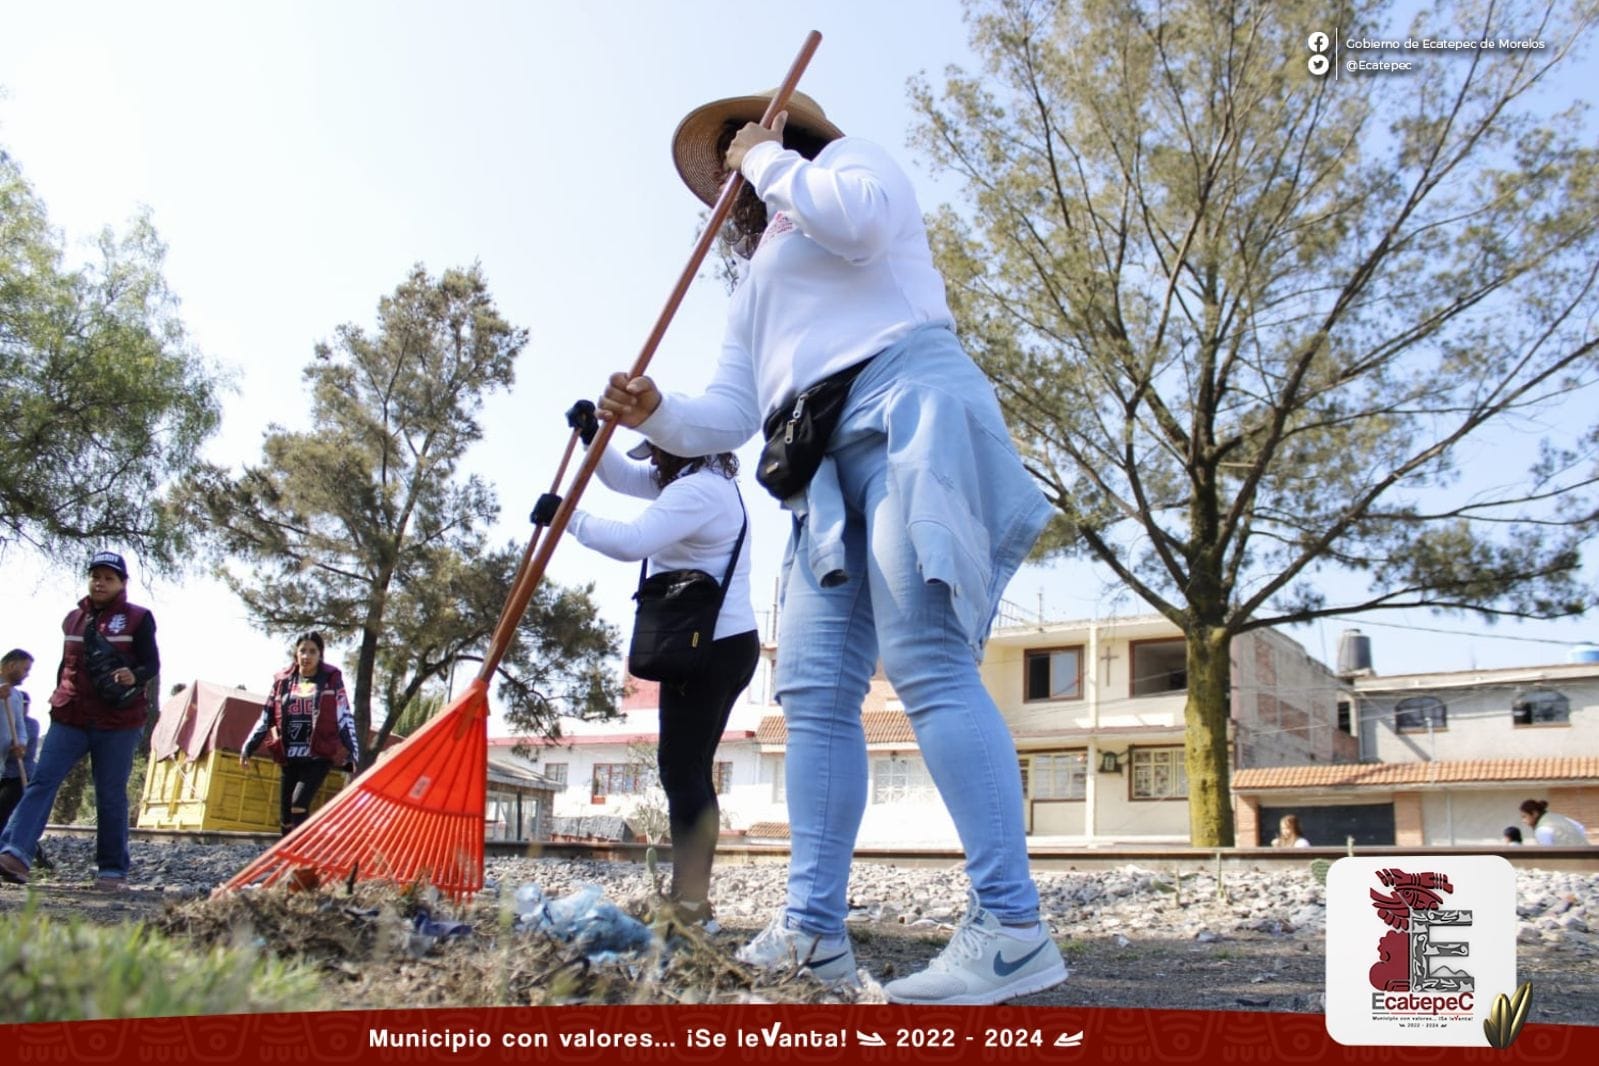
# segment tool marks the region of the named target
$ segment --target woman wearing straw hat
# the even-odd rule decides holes
[[[973,891],[969,911],[945,950],[926,970],[885,986],[891,1001],[986,1005],[1039,991],[1065,980],[1065,965],[1040,916],[1027,858],[1017,757],[1004,721],[979,679],[978,662],[999,595],[1045,524],[1051,508],[1020,464],[989,382],[960,347],[912,186],[900,167],[876,144],[844,136],[811,98],[797,92],[770,131],[757,124],[770,94],[717,100],[688,114],[675,133],[673,152],[680,175],[702,201],[713,202],[725,174],[737,168],[748,181],[726,237],[748,266],[732,300],[721,358],[705,394],[662,394],[649,378],[614,374],[600,404],[605,414],[678,455],[732,451],[763,428],[768,442],[757,475],[794,514],[775,682],[787,725],[786,781],[792,850],[787,907],[739,956],[749,964],[782,967],[799,958],[824,982],[857,981],[844,919],[853,846],[866,803],[868,770],[860,707],[879,656],[913,726],[925,761],[961,837]]]
[[[738,460],[731,452],[684,458],[644,442],[625,453],[607,447],[595,472],[611,490],[652,502],[631,521],[612,521],[577,509],[567,528],[580,543],[613,559],[644,563],[651,576],[698,571],[718,581],[720,604],[710,604],[711,638],[701,657],[680,680],[661,681],[656,769],[667,801],[672,850],[670,901],[681,920],[714,929],[709,898],[710,880],[721,823],[715,776],[716,753],[735,701],[750,682],[759,658],[760,645],[750,590],[747,516],[737,484]],[[592,401],[580,400],[567,413],[568,422],[589,445],[599,429]],[[534,522],[547,525],[561,500],[547,493],[534,509]]]

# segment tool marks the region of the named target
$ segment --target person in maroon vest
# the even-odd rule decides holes
[[[255,751],[265,743],[267,752],[281,766],[280,823],[285,836],[309,818],[311,802],[333,766],[353,763],[356,751],[354,720],[339,669],[324,662],[324,638],[315,630],[296,637],[293,663],[274,676],[261,721],[244,745],[239,764],[246,769]]]
[[[128,572],[122,555],[102,550],[89,561],[88,593],[63,621],[64,651],[50,703],[51,727],[44,736],[36,768],[10,821],[0,853],[0,878],[13,883],[26,883],[58,789],[67,774],[86,754],[90,758],[97,803],[97,889],[112,891],[125,889],[129,872],[127,782],[148,714],[147,684],[158,675],[160,664],[152,613],[128,601],[126,591]]]

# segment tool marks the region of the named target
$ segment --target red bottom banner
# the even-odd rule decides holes
[[[907,1062],[1103,1063],[1107,1062],[1358,1063],[1542,1063],[1599,1061],[1599,1027],[1528,1024],[1508,1048],[1344,1047],[1328,1037],[1323,1016],[1313,1014],[1061,1008],[758,1005],[754,1006],[648,1006],[458,1009],[210,1016],[0,1026],[0,1038],[10,1063],[284,1063],[639,1063],[752,1061],[766,1063]]]

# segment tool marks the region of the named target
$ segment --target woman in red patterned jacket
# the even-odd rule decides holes
[[[323,662],[324,640],[320,632],[309,631],[296,638],[293,663],[274,676],[260,723],[246,742],[240,757],[240,767],[248,767],[250,758],[262,744],[281,768],[280,822],[284,836],[308,819],[311,802],[333,766],[352,763],[357,753],[353,716],[338,668]]]

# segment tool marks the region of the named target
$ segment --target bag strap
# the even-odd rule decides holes
[[[122,657],[99,630],[99,622],[104,608],[97,608],[85,613],[85,624],[81,636],[86,648],[92,644],[96,647],[116,655],[120,661]]]
[[[864,359],[820,380],[780,403],[769,412],[763,422],[763,438],[769,442],[785,424],[797,424],[804,412],[805,407],[820,396],[836,391],[847,392],[855,380],[876,357],[876,353]]]
[[[720,584],[720,594],[717,602],[719,612],[721,604],[725,599],[726,591],[737,562],[747,531],[748,521],[747,510],[744,505],[741,492],[734,480],[735,493],[738,497],[743,521],[730,558]],[[643,559],[641,565],[637,590],[642,590],[646,580],[648,559]]]
[[[735,492],[738,497],[743,521],[730,558],[720,584],[720,590],[718,600],[718,614],[725,597],[730,580],[736,566],[747,531],[748,521],[747,511],[742,500],[742,495],[735,480],[734,484]]]

